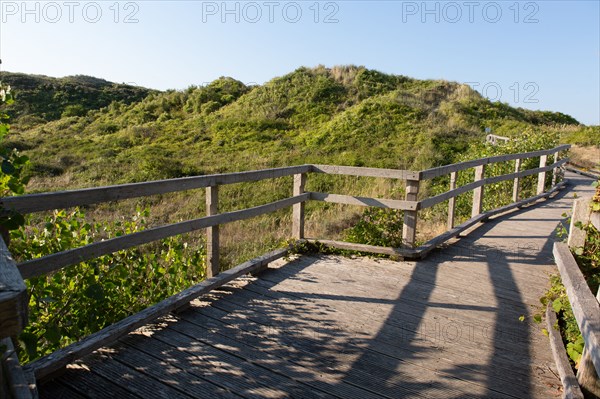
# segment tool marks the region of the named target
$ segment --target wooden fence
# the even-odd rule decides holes
[[[492,216],[549,196],[565,183],[558,181],[559,171],[568,159],[560,159],[561,152],[570,149],[569,144],[546,150],[485,158],[419,171],[323,165],[305,165],[235,173],[190,177],[70,191],[45,193],[1,198],[0,205],[2,209],[28,213],[67,208],[202,188],[206,189],[206,216],[195,219],[157,227],[113,238],[16,264],[4,244],[0,242],[0,338],[17,336],[27,324],[27,297],[23,279],[44,275],[83,261],[180,234],[207,229],[207,280],[83,339],[76,343],[27,365],[26,371],[34,373],[36,378],[42,378],[100,347],[159,317],[184,306],[193,299],[243,274],[259,271],[269,263],[288,254],[286,248],[274,251],[219,274],[219,225],[255,217],[292,206],[293,223],[291,235],[298,240],[305,239],[305,204],[308,200],[402,210],[404,214],[403,247],[391,248],[324,240],[319,241],[339,248],[393,255],[411,259],[421,258],[437,246],[459,234],[471,226]],[[310,173],[375,177],[404,180],[406,189],[404,200],[371,198],[305,191],[307,178]],[[219,186],[236,183],[253,182],[293,175],[293,193],[291,197],[250,208],[223,213],[219,213]],[[448,200],[448,231],[419,246],[415,246],[418,212]],[[484,186],[504,181],[513,181],[512,203],[494,210],[482,211]],[[420,198],[420,182],[448,175],[450,184],[447,191],[429,198]],[[455,225],[456,196],[473,191],[471,218],[459,225]],[[514,160],[514,173],[485,177],[486,165]],[[537,195],[524,199],[520,198],[520,182],[523,177],[537,175]],[[474,181],[457,188],[457,172],[474,169]],[[523,160],[539,157],[539,167],[522,170]],[[551,173],[551,189],[545,190],[547,173]],[[553,156],[553,162],[548,164],[548,156]]]

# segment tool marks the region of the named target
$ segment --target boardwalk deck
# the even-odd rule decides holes
[[[547,338],[541,332],[541,326],[530,322],[538,308],[539,300],[548,283],[548,274],[556,271],[552,254],[552,233],[571,207],[573,191],[587,191],[590,180],[570,174],[571,186],[550,200],[491,219],[441,250],[434,251],[425,261],[409,262],[330,256],[306,256],[272,268],[255,277],[240,278],[192,304],[190,308],[141,329],[108,348],[104,348],[68,367],[63,375],[38,386],[41,398],[101,398],[108,397],[175,398],[283,398],[560,398],[560,386]],[[518,321],[521,315],[527,316],[525,322]]]

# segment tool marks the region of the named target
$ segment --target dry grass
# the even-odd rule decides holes
[[[600,170],[600,147],[589,146],[583,147],[584,146],[573,145],[569,152],[570,159],[570,163],[583,168]]]

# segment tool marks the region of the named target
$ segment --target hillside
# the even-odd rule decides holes
[[[0,77],[4,83],[13,87],[16,94],[16,102],[5,110],[11,118],[11,123],[19,125],[23,128],[28,128],[64,117],[75,116],[83,116],[91,110],[96,110],[107,106],[113,102],[121,102],[125,104],[130,104],[141,100],[153,91],[148,89],[124,84],[118,84],[92,77],[80,75],[61,78],[55,78],[38,75],[30,75],[19,73],[2,72]]]
[[[90,186],[313,162],[363,166],[401,168],[424,168],[453,161],[472,142],[482,141],[486,126],[501,135],[518,135],[525,131],[576,130],[581,128],[576,120],[566,114],[526,110],[487,100],[466,85],[446,81],[418,80],[403,76],[388,75],[360,66],[302,68],[258,86],[247,86],[235,79],[223,77],[204,87],[191,87],[182,91],[157,92],[84,77],[66,78],[55,80],[51,89],[35,86],[34,81],[42,78],[15,74],[5,75],[18,97],[12,111],[16,118],[10,143],[31,157],[33,178],[30,190]]]

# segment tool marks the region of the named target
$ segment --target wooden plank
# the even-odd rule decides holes
[[[549,334],[550,344],[559,375],[564,388],[563,399],[582,399],[584,398],[576,378],[571,367],[559,330],[555,327],[557,324],[556,314],[552,308],[551,303],[548,303],[546,311],[547,330]]]
[[[54,389],[55,385],[64,385],[64,386],[88,399],[124,398],[132,396],[131,392],[113,382],[97,374],[84,365],[70,365],[60,376],[53,380],[46,381],[37,385],[41,396],[45,396]],[[54,396],[53,399],[62,398],[61,396]],[[90,366],[94,363],[89,363]]]
[[[596,298],[589,288],[575,260],[566,243],[556,242],[553,249],[553,254],[569,299],[573,312],[586,345],[597,373],[600,375],[600,308]]]
[[[396,179],[409,180],[418,180],[421,172],[404,170],[379,168],[357,167],[326,165],[311,165],[311,172],[319,173],[356,176],[365,177],[375,177]]]
[[[14,260],[11,255],[2,237],[0,237],[0,339],[7,337],[16,336],[21,333],[28,321],[28,298],[26,286]]]
[[[307,239],[306,241],[313,243],[318,243],[335,248],[345,250],[381,254],[392,256],[409,257],[414,256],[416,252],[414,249],[406,248],[399,248],[385,247],[362,244],[341,241],[314,239]]]
[[[305,202],[300,202],[300,203],[293,205],[292,224],[292,237],[298,240],[304,238],[305,228],[304,230],[305,220]],[[294,174],[293,191],[293,196],[298,196],[305,193],[306,174]]]
[[[547,150],[535,151],[527,153],[523,153],[502,155],[463,162],[429,169],[421,171],[420,178],[423,179],[430,179],[448,174],[452,172],[456,172],[467,169],[491,163],[504,162],[519,159],[523,159],[541,156],[551,154],[560,151],[564,151],[569,149],[572,146],[568,144],[566,145],[562,145],[552,149]]]
[[[211,398],[238,399],[243,397],[232,392],[235,387],[222,378],[219,382],[216,378],[198,378],[203,377],[201,372],[191,373],[188,367],[183,368],[181,364],[172,362],[166,357],[166,353],[155,357],[138,348],[131,346],[120,345],[114,354],[111,354],[112,362],[117,361],[147,376],[142,383],[146,384],[146,381],[154,381],[159,382],[170,388],[175,389],[193,398]],[[166,393],[161,397],[170,398],[172,394]],[[258,396],[248,396],[254,398]]]
[[[414,247],[416,235],[418,211],[414,211],[404,210],[403,232],[402,237],[403,245],[409,248]],[[406,191],[405,200],[412,202],[417,201],[419,189],[420,180],[406,180]]]
[[[206,269],[207,277],[215,277],[219,272],[220,268],[219,251],[220,247],[219,242],[219,225],[211,226],[206,229]],[[206,188],[206,210],[207,216],[213,216],[218,214],[218,186],[210,186]]]
[[[475,217],[481,213],[483,201],[483,186],[479,186],[473,190],[473,197],[472,210],[471,217]],[[485,165],[480,165],[475,168],[475,182],[477,182],[484,179]]]
[[[211,314],[217,313],[225,314],[226,312],[212,306],[199,312],[191,312],[184,314],[185,320],[170,327],[188,336],[200,336],[203,341],[216,348],[236,355],[240,354],[256,363],[273,371],[278,370],[287,371],[295,374],[299,372],[304,376],[301,380],[312,387],[340,398],[392,398],[375,391],[382,391],[380,387],[387,384],[372,385],[376,382],[374,375],[358,370],[350,370],[352,378],[340,379],[339,374],[340,363],[332,363],[330,356],[327,360],[323,355],[328,348],[322,345],[319,353],[305,349],[296,341],[292,342],[282,341],[261,333],[260,329],[247,326],[247,319],[241,319],[241,323],[231,322],[222,318],[212,320],[222,325],[217,327],[214,333],[202,333],[206,328],[206,317],[203,313]],[[395,385],[396,393],[401,397],[406,397],[405,388]],[[350,364],[350,359],[342,353],[338,355],[347,359],[344,364]],[[266,328],[273,328],[271,324]],[[238,318],[237,314],[232,316]],[[293,346],[293,350],[288,349]]]
[[[111,186],[68,191],[46,193],[0,198],[0,207],[17,211],[21,213],[27,213],[66,208],[120,200],[190,190],[212,186],[257,181],[294,175],[300,173],[308,173],[311,169],[310,165],[297,166],[231,173],[200,176]]]
[[[310,199],[313,200],[334,203],[360,206],[384,208],[390,209],[409,210],[413,211],[417,210],[418,201],[410,201],[386,199],[363,197],[344,195],[315,192],[310,192]]]
[[[38,380],[62,368],[89,353],[116,340],[128,333],[156,319],[184,306],[192,300],[242,275],[250,273],[288,254],[289,248],[276,250],[241,264],[236,267],[221,273],[156,304],[122,320],[73,344],[58,350],[27,365],[26,368],[32,370]]]
[[[297,397],[305,399],[314,399],[333,398],[335,397],[317,391],[288,375],[282,370],[272,370],[258,365],[242,357],[240,353],[233,355],[225,351],[220,350],[200,340],[197,336],[191,337],[170,328],[152,333],[152,339],[144,342],[131,344],[139,349],[151,354],[168,355],[177,366],[182,366],[194,373],[198,372],[201,376],[214,373],[231,373],[231,370],[238,370],[242,371],[240,378],[235,377],[236,387],[234,392],[243,394],[240,389],[251,391],[260,390],[268,395],[271,390],[271,397]],[[210,323],[205,327],[212,328],[215,323]],[[218,358],[218,363],[212,360]]]
[[[6,381],[0,381],[0,385],[6,383],[8,387],[12,399],[31,399],[32,395],[30,387],[27,379],[20,364],[17,354],[10,338],[5,338],[0,341],[0,347],[4,345],[5,349],[0,360],[0,366],[3,370],[2,376],[6,377]]]
[[[545,186],[546,170],[539,172],[538,176],[537,189],[537,193],[538,195],[544,192],[545,190]],[[545,169],[547,161],[547,155],[542,155],[540,158],[540,162],[539,167]]]
[[[514,177],[513,186],[512,202],[516,202],[519,200],[520,190],[520,176],[518,175]],[[515,174],[518,174],[520,171],[522,159],[516,159],[515,162]]]
[[[449,199],[448,210],[448,217],[447,228],[451,230],[454,226],[455,220],[455,205],[456,199],[453,197]],[[450,182],[449,191],[456,189],[457,172],[451,172],[450,177]]]
[[[242,210],[234,211],[154,228],[94,243],[81,247],[57,253],[21,263],[18,267],[23,278],[29,278],[49,273],[71,265],[121,250],[126,249],[180,234],[187,233],[212,226],[250,218],[288,207],[300,202],[305,201],[309,198],[309,193]]]
[[[129,396],[133,398],[156,399],[172,398],[183,399],[191,399],[192,395],[187,395],[183,392],[152,378],[146,374],[128,366],[118,361],[114,361],[108,353],[94,354],[94,361],[90,362],[86,361],[86,365],[91,371],[129,391]],[[116,396],[110,395],[111,398]]]

